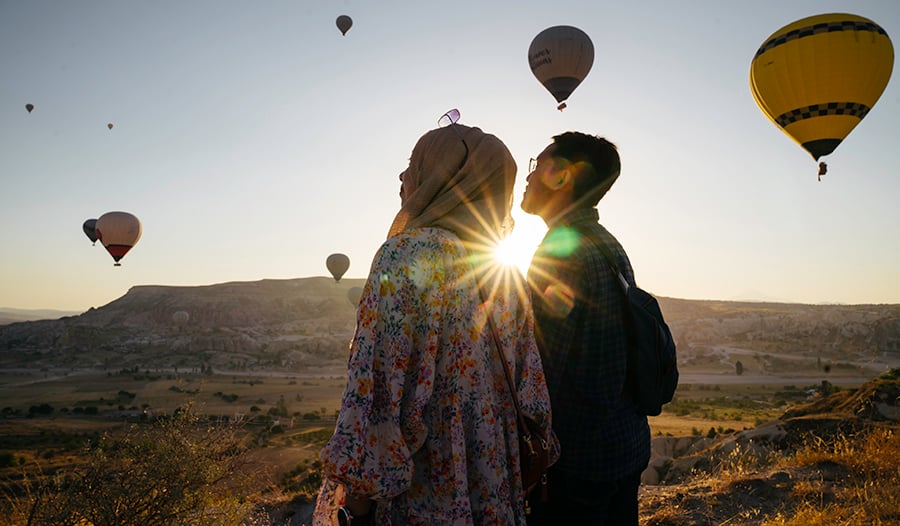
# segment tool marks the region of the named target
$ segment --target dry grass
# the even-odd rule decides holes
[[[736,447],[708,471],[697,474],[686,484],[643,488],[641,524],[646,526],[731,525],[775,526],[898,525],[900,521],[900,427],[873,424],[856,434],[840,434],[831,438],[813,437],[796,450],[766,454]]]
[[[782,467],[809,471],[815,477],[794,486],[791,497],[799,503],[790,514],[780,512],[763,526],[840,525],[862,524],[871,525],[900,523],[900,436],[896,428],[876,428],[856,436],[839,436],[832,443],[816,438],[792,456],[781,460]]]

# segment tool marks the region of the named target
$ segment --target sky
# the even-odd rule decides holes
[[[514,233],[508,242],[523,269],[547,229],[541,220],[518,210],[529,162],[560,132],[575,130],[606,137],[618,146],[623,166],[620,179],[599,205],[601,220],[630,254],[638,284],[657,295],[676,298],[858,304],[900,302],[900,179],[894,154],[900,143],[900,85],[893,78],[873,109],[827,160],[829,173],[818,183],[813,158],[762,115],[749,90],[748,77],[752,55],[771,34],[792,21],[819,13],[846,12],[873,19],[900,43],[900,4],[895,0],[810,0],[598,2],[594,0],[455,2],[324,0],[258,1],[0,0],[0,225],[0,307],[81,311],[108,304],[139,284],[185,286],[327,275],[325,257],[340,251],[352,259],[346,277],[364,278],[399,206],[399,179],[415,143],[450,108],[459,108],[462,122],[503,139],[518,163]],[[527,51],[533,37],[554,25],[574,25],[589,34],[596,50],[593,68],[562,110],[529,69]],[[138,216],[144,235],[118,268],[99,242],[93,246],[80,228],[85,220],[119,209]],[[342,13],[353,17],[353,28],[343,37],[334,22]]]

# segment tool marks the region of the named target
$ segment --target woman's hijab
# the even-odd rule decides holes
[[[484,133],[478,128],[455,124],[426,132],[419,140],[412,151],[409,166],[402,177],[412,190],[392,223],[388,238],[406,230],[421,227],[438,227],[450,230],[466,242],[481,245],[494,245],[512,230],[511,212],[516,171],[516,166],[512,156],[502,141],[493,135]]]

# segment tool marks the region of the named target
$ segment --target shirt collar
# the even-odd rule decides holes
[[[599,220],[599,211],[595,208],[591,207],[589,208],[578,208],[564,213],[548,223],[548,228],[551,229],[563,226],[569,226],[584,223],[597,223]]]

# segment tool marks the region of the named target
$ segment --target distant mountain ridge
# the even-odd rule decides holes
[[[274,369],[297,370],[304,367],[345,363],[349,341],[354,327],[355,309],[347,298],[348,289],[363,283],[361,279],[346,279],[337,284],[331,278],[303,278],[297,279],[233,282],[204,286],[135,286],[120,298],[104,306],[74,316],[0,326],[0,367],[91,367],[156,369],[173,367],[231,369]],[[187,320],[174,315],[179,311],[187,312]]]
[[[79,314],[79,311],[74,311],[47,309],[28,309],[8,308],[0,307],[0,326],[17,322],[50,319],[57,319],[65,316],[69,316]]]
[[[345,366],[349,342],[355,327],[355,308],[347,298],[349,288],[363,285],[363,279],[345,279],[338,283],[327,277],[221,283],[207,286],[136,286],[110,304],[78,314],[54,319],[18,322],[0,327],[0,367],[54,367],[157,368],[182,367],[251,370],[256,369],[298,371],[306,367]],[[778,353],[861,361],[887,355],[900,358],[900,305],[815,305],[660,298],[661,307],[678,343],[680,364],[690,365],[693,357],[731,346],[747,352]]]

